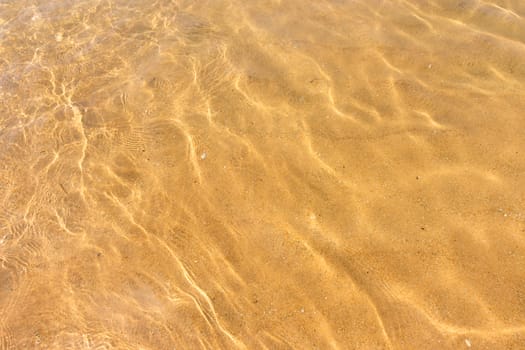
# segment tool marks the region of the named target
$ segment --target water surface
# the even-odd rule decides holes
[[[114,1],[0,1],[0,349],[524,349],[525,334],[525,2],[521,0],[408,0]]]

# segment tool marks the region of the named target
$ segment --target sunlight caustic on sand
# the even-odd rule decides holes
[[[0,350],[27,349],[464,349],[525,349],[525,2],[520,0],[348,0],[239,1],[145,0],[22,0],[0,2]]]

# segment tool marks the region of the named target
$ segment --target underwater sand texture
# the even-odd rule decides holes
[[[247,0],[178,1],[112,0],[0,1],[0,349],[143,349],[525,349],[525,0]]]

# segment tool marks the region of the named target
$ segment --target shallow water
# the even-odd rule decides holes
[[[525,344],[525,14],[524,0],[414,0],[108,1],[30,1],[0,1],[0,349],[524,349]]]

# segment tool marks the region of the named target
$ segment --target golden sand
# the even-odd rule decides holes
[[[146,0],[0,1],[0,349],[525,349],[525,0],[281,0],[144,1]]]

